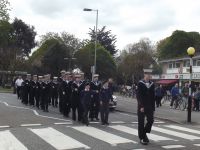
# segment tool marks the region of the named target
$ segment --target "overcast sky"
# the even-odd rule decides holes
[[[200,32],[200,0],[9,0],[12,8],[11,15],[12,20],[15,17],[23,20],[28,24],[33,25],[38,35],[37,38],[47,32],[60,32],[65,31],[70,33],[81,39],[88,38],[88,34],[89,28],[94,28],[96,16],[95,12],[84,12],[83,8],[99,9],[99,22],[98,27],[107,26],[117,37],[117,42],[116,44],[118,49],[123,49],[128,44],[136,42],[143,37],[147,37],[154,42],[156,42],[170,35],[175,30],[195,31]]]

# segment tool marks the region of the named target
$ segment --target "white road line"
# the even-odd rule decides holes
[[[41,115],[35,110],[28,108],[22,107],[11,105],[10,105],[6,102],[4,102],[0,101],[0,103],[2,103],[6,105],[8,107],[16,108],[19,109],[23,109],[33,111],[33,113],[37,116],[45,118],[57,120],[64,121],[71,121],[69,120],[63,119],[54,117],[44,116],[46,115]]]
[[[124,113],[119,112],[119,114],[120,114],[132,117],[136,118],[137,116],[132,115]]]
[[[43,124],[22,124],[19,126],[24,127],[37,126],[41,126]]]
[[[132,149],[135,150],[147,150],[145,149]]]
[[[6,131],[1,131],[0,134],[0,149],[3,150],[28,150],[13,134],[8,130]]]
[[[49,128],[37,129],[28,129],[30,130],[41,138],[45,141],[51,145],[56,149],[61,150],[72,149],[76,149],[81,148],[90,149],[90,147],[87,147],[89,146],[83,144],[76,140],[60,132],[50,127]]]
[[[167,146],[163,146],[161,147],[165,149],[169,149],[182,148],[186,146],[181,145],[165,145]]]
[[[11,126],[0,126],[0,128],[9,128]]]
[[[118,125],[114,126],[109,126],[109,127],[114,129],[120,131],[133,135],[138,136],[138,130],[136,129],[131,128],[126,126]],[[161,141],[170,140],[175,141],[173,139],[157,135],[153,134],[148,134],[149,139],[153,140],[154,141]]]
[[[195,136],[183,133],[170,130],[157,127],[153,126],[152,129],[152,130],[166,134],[178,137],[185,139],[192,140],[200,139],[200,137]]]
[[[155,121],[154,124],[164,124],[166,122],[160,121]],[[132,122],[130,123],[137,124],[138,124],[138,122]]]
[[[72,124],[72,122],[61,122],[57,123],[53,123],[56,125],[65,125]]]
[[[110,123],[115,124],[124,124],[126,122],[122,121],[113,121]]]
[[[97,124],[101,122],[96,122],[92,121],[92,122],[89,123],[92,124]]]
[[[200,147],[200,144],[194,144],[194,146],[196,146]]]
[[[200,134],[200,131],[196,130],[183,127],[174,125],[165,125],[166,127],[178,130],[183,131],[184,131],[196,134]]]
[[[116,146],[117,144],[124,143],[137,143],[137,142],[121,137],[107,132],[93,127],[71,127],[76,130],[92,137],[100,140],[110,144],[113,146]]]

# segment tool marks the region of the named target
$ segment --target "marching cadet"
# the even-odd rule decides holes
[[[48,98],[49,88],[47,82],[47,78],[49,78],[45,75],[44,77],[43,75],[43,80],[41,84],[41,107],[44,112],[48,112],[48,102],[49,104]]]
[[[112,94],[108,86],[108,81],[104,81],[103,84],[103,85],[100,91],[100,97],[99,95],[100,103],[100,107],[101,117],[101,121],[102,125],[109,125],[108,121],[109,113],[109,102],[110,102],[112,98]]]
[[[76,74],[75,76],[75,80],[72,84],[71,88],[72,88],[71,102],[72,112],[72,118],[75,122],[76,120],[76,111],[78,111],[78,121],[82,121],[82,108],[80,100],[80,84],[81,86],[80,77],[81,77],[80,74]]]
[[[63,104],[62,103],[63,107],[63,115],[66,117],[68,117],[70,112],[70,107],[71,89],[72,81],[70,79],[70,72],[66,72],[65,76],[65,80],[62,82],[61,87],[62,92]]]
[[[150,133],[154,120],[155,102],[155,87],[153,82],[151,81],[150,80],[150,75],[152,71],[152,69],[144,69],[144,79],[139,81],[138,86],[137,94],[138,108],[138,133],[140,141],[141,144],[146,145],[149,143],[149,140],[146,133]],[[147,121],[145,125],[145,117]]]
[[[36,107],[39,109],[41,103],[40,100],[41,96],[40,98],[41,90],[42,77],[43,78],[42,76],[38,76],[38,81],[36,82],[35,93]]]
[[[22,94],[23,92],[22,96],[23,94],[22,99],[22,103],[26,105],[29,103],[29,98],[30,86],[31,74],[27,74],[26,79],[27,80],[24,80],[23,84],[22,82]]]
[[[33,78],[30,82],[30,91],[29,104],[32,106],[34,106],[35,102],[35,91],[36,93],[35,89],[36,91],[37,76],[38,75],[33,75]]]
[[[17,89],[17,95],[18,99],[22,99],[22,90],[21,92],[22,88],[21,90],[22,86],[23,81],[22,76],[19,76],[17,80],[15,81],[15,85]]]
[[[53,107],[57,107],[58,103],[58,84],[57,80],[58,78],[57,77],[53,77],[53,81],[51,83],[51,88],[50,86],[51,90],[50,89],[51,93],[50,91],[51,96],[51,103]]]
[[[52,75],[49,74],[45,75],[47,87],[48,87],[48,95],[47,93],[48,100],[48,104],[51,105],[51,92],[50,94],[51,90],[50,92],[51,82],[51,76]]]
[[[86,82],[84,75],[84,73],[82,72],[80,73],[81,79],[80,77],[81,83],[81,88],[80,86],[81,90],[80,88],[81,91],[84,90]]]
[[[63,70],[59,73],[61,73],[61,77],[58,78],[58,89],[59,103],[59,109],[60,113],[63,113],[63,100],[64,102],[63,93],[61,87],[62,82],[65,80],[65,76],[66,72],[67,71]]]
[[[85,82],[85,86],[84,90],[82,90],[80,94],[81,102],[83,110],[83,118],[82,122],[88,126],[89,124],[88,115],[88,111],[89,113],[91,102],[93,97],[93,93],[94,94],[90,88],[90,84],[88,81],[86,84]]]
[[[101,87],[101,82],[99,80],[99,76],[98,74],[94,74],[93,81],[91,83],[91,91],[92,89],[95,93],[91,104],[90,117],[92,122],[94,118],[98,121],[99,119],[98,117],[100,109],[99,94]]]

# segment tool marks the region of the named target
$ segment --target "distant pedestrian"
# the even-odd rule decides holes
[[[199,107],[200,97],[200,87],[198,88],[197,88],[196,92],[194,94],[194,110],[199,111]]]
[[[164,95],[164,91],[162,87],[162,85],[159,85],[155,90],[155,95],[156,105],[157,107],[161,106],[161,101]]]
[[[171,93],[172,99],[171,100],[170,107],[172,108],[174,104],[174,100],[175,102],[175,109],[177,107],[178,103],[177,99],[179,94],[179,92],[178,83],[176,83],[174,87],[171,89]]]
[[[152,71],[151,69],[144,69],[144,79],[139,81],[138,86],[137,94],[138,108],[138,133],[140,141],[141,144],[146,145],[149,143],[149,140],[147,136],[147,133],[150,133],[154,120],[155,102],[155,89],[154,84],[151,80],[150,82],[150,75]],[[145,117],[147,121],[145,125]]]

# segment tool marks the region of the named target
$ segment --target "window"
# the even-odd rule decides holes
[[[200,66],[200,60],[197,60],[196,62],[196,66]]]
[[[175,63],[175,68],[180,68],[180,63]]]
[[[173,68],[173,63],[169,63],[168,66],[168,68],[171,68],[169,69]]]
[[[188,61],[184,61],[184,67],[189,67],[190,66],[190,62]]]

